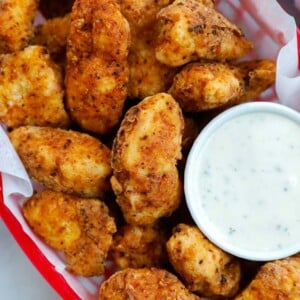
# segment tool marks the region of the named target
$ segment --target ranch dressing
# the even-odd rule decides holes
[[[195,193],[198,199],[193,208],[201,211],[201,217],[205,223],[209,224],[210,229],[208,235],[212,237],[216,236],[223,243],[228,244],[252,251],[276,251],[300,241],[300,127],[298,123],[278,114],[269,112],[253,112],[247,114],[243,114],[227,121],[214,132],[203,145],[195,163],[196,177],[197,183]]]

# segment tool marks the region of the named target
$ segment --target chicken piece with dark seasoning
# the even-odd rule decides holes
[[[66,105],[73,121],[84,131],[96,134],[105,135],[114,129],[118,124],[122,115],[124,103],[127,96],[127,85],[129,76],[129,72],[127,59],[128,55],[130,38],[130,29],[127,21],[121,13],[119,4],[117,0],[76,0],[73,6],[71,14],[71,25],[67,43],[67,61],[65,82],[66,88]]]
[[[112,188],[117,197],[117,201],[123,213],[126,222],[135,225],[145,225],[150,224],[162,217],[170,215],[179,205],[182,199],[182,186],[177,167],[177,162],[181,157],[181,146],[184,124],[182,112],[178,104],[169,94],[164,93],[160,93],[146,98],[139,103],[128,110],[121,124],[113,144],[112,153],[112,163],[113,175],[111,179]]]
[[[110,165],[111,153],[110,149],[99,140],[87,134],[75,131],[64,130],[56,128],[44,127],[24,126],[16,129],[11,132],[9,136],[11,141],[31,178],[45,186],[51,189],[76,195],[83,197],[105,197],[106,192],[110,191],[111,187],[109,182],[112,171]]]
[[[175,0],[172,4],[162,9],[158,14],[158,19],[161,25],[156,47],[156,58],[161,62],[170,66],[181,66],[189,62],[201,59],[206,59],[224,61],[237,59],[248,53],[253,47],[252,43],[245,39],[244,35],[241,29],[227,19],[213,7],[206,5],[201,1],[195,0]]]
[[[45,243],[58,250],[63,251],[66,261],[67,270],[75,274],[85,276],[94,276],[103,274],[105,267],[105,260],[112,241],[112,235],[116,232],[116,227],[113,218],[109,216],[109,212],[107,207],[104,203],[97,199],[88,199],[49,190],[45,190],[36,194],[25,202],[22,209],[26,220],[34,232],[43,239]]]
[[[222,250],[209,241],[195,225],[178,224],[173,230],[173,234],[167,242],[167,250],[170,261],[174,268],[183,279],[189,290],[201,296],[212,297],[231,297],[235,296],[239,289],[239,285],[241,278],[241,268],[238,259]]]

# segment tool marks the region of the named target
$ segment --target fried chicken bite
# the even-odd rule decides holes
[[[196,226],[183,224],[179,224],[173,228],[173,234],[166,244],[170,261],[174,268],[182,277],[187,285],[189,290],[203,296],[214,296],[231,297],[235,295],[239,288],[239,283],[241,278],[240,265],[239,261],[231,255],[226,253],[210,242],[200,231]]]
[[[2,0],[0,3],[0,54],[10,53],[24,49],[28,44],[29,39],[33,36],[34,28],[33,23],[37,10],[38,0]]]
[[[198,112],[216,108],[233,103],[236,99],[244,94],[244,83],[240,75],[236,74],[234,69],[231,65],[215,62],[195,62],[187,65],[175,76],[169,92],[179,103],[184,112]]]
[[[40,193],[34,195],[24,203],[22,210],[25,218],[29,225],[36,234],[42,238],[45,243],[58,250],[63,251],[66,261],[66,267],[69,271],[78,275],[87,276],[101,275],[104,271],[104,263],[112,241],[112,236],[116,229],[113,218],[109,216],[109,211],[105,204],[97,199],[88,199],[49,190],[45,190]]]
[[[158,13],[158,19],[161,25],[161,30],[157,40],[156,51],[156,58],[161,62],[170,66],[181,66],[191,61],[201,59],[210,59],[223,61],[237,59],[249,52],[253,46],[251,42],[245,39],[242,30],[228,20],[221,14],[213,8],[198,0],[176,0]]]
[[[300,299],[300,257],[290,257],[283,259],[269,262],[264,264],[258,272],[255,277],[249,285],[241,294],[234,298],[236,300],[272,300],[276,299],[293,300]]]
[[[71,16],[71,25],[67,43],[67,62],[65,83],[66,87],[66,104],[72,118],[84,131],[100,134],[105,134],[109,132],[117,125],[120,120],[125,100],[127,96],[127,90],[126,86],[129,76],[128,64],[127,59],[129,46],[130,32],[128,23],[121,13],[119,5],[116,0],[76,0],[73,6]]]
[[[276,64],[271,60],[263,60],[247,61],[237,64],[233,64],[214,62],[197,62],[188,64],[175,76],[169,92],[179,103],[184,112],[197,112],[224,107],[256,99],[260,94],[275,82],[275,76]]]
[[[111,175],[110,158],[110,149],[97,139],[87,134],[55,128],[24,126],[13,130],[9,135],[10,139],[25,167],[30,177],[47,187],[54,190],[73,194],[84,197],[104,197],[106,192],[111,189],[109,181]]]
[[[117,300],[125,300],[130,299],[143,300],[141,299],[154,300],[158,299],[171,300],[177,299],[184,300],[192,300],[201,299],[189,292],[176,276],[165,270],[154,268],[149,268],[135,269],[129,268],[117,272],[101,284],[99,292],[99,300],[108,300],[112,299]]]
[[[167,238],[166,232],[158,221],[149,225],[141,226],[126,224],[120,228],[113,238],[113,242],[110,251],[110,256],[120,269],[131,268],[156,267],[165,267],[168,260],[165,245]]]
[[[47,48],[53,60],[60,65],[64,67],[66,58],[66,50],[67,38],[69,33],[71,20],[71,13],[64,16],[46,20],[46,21],[35,28],[35,32],[34,36],[30,42],[31,44],[36,45],[41,45]]]
[[[158,32],[157,21],[156,16],[160,9],[171,3],[171,0],[148,0],[144,1],[136,0],[121,0],[120,3],[121,11],[129,22],[131,34],[131,42],[128,59],[130,73],[128,87],[128,97],[142,99],[160,92],[165,92],[170,87],[173,78],[177,70],[174,68],[166,66],[157,60],[155,56],[155,45]]]
[[[10,129],[25,125],[49,126],[54,127],[69,127],[69,118],[63,104],[63,85],[62,76],[58,67],[51,60],[46,48],[39,46],[29,46],[23,50],[10,54],[6,54],[0,55],[0,121],[4,123]]]
[[[183,128],[184,126],[182,112],[177,103],[169,94],[161,93],[145,99],[135,106],[131,107],[127,112],[122,122],[115,139],[112,150],[112,163],[113,175],[111,179],[112,188],[117,197],[117,201],[123,213],[126,222],[130,224],[141,225],[151,224],[161,217],[170,215],[176,209],[180,203],[182,198],[182,186],[176,165],[177,161],[181,158],[181,144]]]

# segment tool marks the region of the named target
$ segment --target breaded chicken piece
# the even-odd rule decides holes
[[[233,102],[244,94],[244,82],[236,73],[233,66],[226,64],[215,62],[195,62],[187,65],[175,76],[169,92],[179,103],[183,111],[188,112],[197,112],[224,106]]]
[[[151,96],[159,92],[163,92],[167,91],[177,70],[160,63],[155,56],[155,45],[158,32],[156,16],[160,9],[171,3],[171,0],[147,0],[143,1],[137,0],[121,0],[120,5],[121,11],[129,22],[131,34],[131,42],[128,59],[130,74],[128,86],[128,97],[142,99],[148,96]]]
[[[170,87],[175,75],[178,70],[175,68],[164,65],[156,59],[155,52],[155,46],[156,36],[155,24],[154,26],[132,34],[132,42],[128,59],[130,72],[128,87],[128,98],[137,98],[142,99],[160,92],[166,92]]]
[[[170,66],[180,66],[197,59],[230,60],[239,58],[249,52],[253,48],[252,43],[246,40],[242,31],[213,8],[197,0],[175,0],[172,4],[161,10],[158,14],[158,18],[161,24],[161,30],[156,47],[156,58],[161,62]]]
[[[63,17],[65,15],[71,12],[72,7],[74,3],[74,0],[39,0],[39,8],[43,15],[47,18]]]
[[[161,217],[169,215],[177,208],[180,203],[182,196],[182,187],[176,166],[177,160],[181,158],[181,142],[184,123],[182,113],[176,101],[169,94],[161,93],[144,99],[138,104],[130,108],[127,112],[121,124],[114,142],[112,150],[112,163],[113,175],[111,179],[112,188],[117,197],[117,201],[123,213],[125,219],[129,224],[142,225],[151,224]]]
[[[233,299],[238,300],[293,300],[300,299],[300,257],[291,257],[285,259],[274,261],[269,262],[262,266],[258,273],[246,289],[238,296]]]
[[[276,64],[273,60],[265,59],[260,60],[246,61],[240,63],[236,65],[237,69],[237,75],[243,80],[245,88],[244,89],[244,94],[236,100],[238,103],[256,99],[260,94],[275,83],[276,71]]]
[[[121,13],[119,5],[116,0],[76,0],[73,7],[71,15],[71,26],[67,44],[67,61],[66,76],[65,80],[67,99],[66,103],[72,118],[83,130],[99,134],[106,134],[116,126],[120,120],[125,100],[127,96],[127,90],[126,86],[129,75],[127,57],[128,55],[130,32],[128,23]]]
[[[238,260],[217,247],[206,238],[204,236],[196,226],[180,224],[173,228],[173,234],[167,242],[167,250],[170,261],[174,268],[182,277],[187,285],[189,290],[203,296],[217,296],[232,297],[237,293],[241,277],[240,264]]]
[[[25,125],[49,126],[54,127],[67,127],[69,124],[69,118],[64,107],[63,100],[63,83],[61,73],[57,66],[51,60],[46,48],[39,46],[30,46],[21,51],[10,54],[0,55],[0,120],[10,129]]]
[[[246,61],[236,65],[213,62],[197,62],[188,64],[175,76],[169,92],[179,103],[184,112],[198,112],[206,110],[213,109],[240,103],[247,101],[254,100],[265,90],[275,83],[276,65],[274,61],[265,59],[263,60]]]
[[[35,28],[35,34],[30,44],[41,45],[45,46],[48,50],[53,60],[61,65],[65,63],[66,55],[66,50],[67,38],[70,30],[71,18],[71,14],[67,14],[66,16],[50,19]]]
[[[113,239],[113,243],[110,250],[110,255],[119,268],[123,269],[128,268],[157,267],[162,267],[166,266],[167,258],[167,254],[165,246],[167,239],[166,233],[159,222],[156,222],[152,224],[143,226],[139,226],[127,224],[121,227],[115,235]]]
[[[33,23],[37,10],[38,0],[0,0],[0,54],[10,53],[21,50],[27,46],[29,39],[33,36],[34,28]]]
[[[106,257],[112,241],[112,235],[116,232],[116,228],[113,218],[109,216],[109,211],[105,204],[97,199],[88,199],[49,190],[45,190],[40,193],[34,195],[24,203],[22,210],[25,218],[33,231],[45,241],[45,243],[58,250],[63,251],[65,256],[67,269],[76,274],[84,276],[90,276],[101,275],[104,271],[104,261]]]
[[[110,188],[109,179],[111,175],[110,158],[110,149],[97,139],[86,134],[74,131],[70,131],[54,128],[25,126],[13,130],[9,135],[10,139],[25,167],[28,173],[33,179],[47,187],[54,190],[73,194],[84,197],[103,197]]]
[[[101,284],[99,292],[99,300],[126,300],[130,299],[139,300],[155,300],[159,299],[168,300],[195,300],[200,298],[190,293],[176,276],[167,271],[162,269],[152,268],[133,269],[129,268],[118,272],[117,272]]]

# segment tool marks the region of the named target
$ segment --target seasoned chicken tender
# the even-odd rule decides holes
[[[119,5],[116,0],[76,0],[73,7],[71,15],[71,26],[67,44],[67,62],[65,83],[66,85],[66,104],[72,118],[83,130],[98,134],[105,134],[112,130],[120,121],[125,100],[127,96],[127,85],[129,74],[127,58],[128,55],[130,32],[128,23],[121,13]]]
[[[166,233],[159,221],[152,224],[143,226],[139,226],[127,224],[121,227],[113,238],[113,243],[110,250],[110,255],[112,259],[121,269],[130,268],[155,267],[162,267],[166,266],[167,258],[167,254],[165,246],[167,239]]]
[[[181,158],[181,142],[184,123],[182,113],[176,101],[169,94],[161,93],[145,99],[135,106],[131,107],[127,112],[122,122],[115,139],[112,150],[112,161],[113,175],[111,179],[112,188],[117,197],[117,201],[123,213],[125,219],[129,224],[142,225],[151,224],[161,217],[170,215],[179,205],[182,197],[182,187],[176,166],[177,160]]]
[[[221,14],[211,7],[198,0],[176,0],[158,13],[158,18],[161,25],[161,30],[157,40],[156,51],[156,58],[161,62],[170,66],[181,66],[191,61],[200,59],[227,60],[231,60],[239,58],[249,52],[253,48],[252,43],[245,39],[243,32],[235,25],[229,21]]]
[[[300,257],[291,257],[283,259],[266,263],[263,265],[255,277],[246,289],[238,296],[233,299],[238,300],[272,300],[276,299],[281,300],[293,300],[300,299]]]
[[[112,236],[116,228],[113,218],[109,216],[109,211],[105,204],[97,199],[88,199],[49,190],[45,190],[40,193],[34,195],[24,203],[22,210],[25,218],[34,232],[44,240],[47,244],[56,249],[63,251],[65,256],[67,269],[73,273],[84,276],[90,276],[101,275],[104,271],[104,260],[105,260],[112,241]]]
[[[121,0],[120,3],[121,11],[129,22],[131,34],[131,42],[128,59],[130,73],[128,87],[128,97],[142,99],[148,96],[151,96],[159,92],[164,92],[170,87],[173,78],[177,70],[160,63],[155,56],[155,46],[158,33],[157,21],[156,16],[160,9],[171,3],[171,0],[148,0],[144,1],[136,0]]]
[[[169,92],[179,103],[183,111],[188,112],[196,112],[216,108],[233,102],[244,94],[244,83],[240,77],[236,75],[234,70],[230,65],[216,62],[209,63],[205,62],[196,62],[186,65],[174,78],[174,80]]]
[[[34,28],[33,23],[37,10],[38,0],[1,0],[0,3],[0,54],[10,53],[21,50],[27,46],[29,39],[33,36]]]
[[[52,62],[46,48],[39,46],[29,46],[23,50],[12,54],[8,54],[0,55],[0,121],[6,124],[9,129],[25,125],[49,126],[54,127],[67,127],[69,124],[69,118],[65,110],[63,102],[63,83],[61,74],[57,66]]]
[[[110,158],[110,149],[108,148],[96,138],[80,132],[70,131],[54,128],[26,126],[15,129],[9,135],[11,141],[24,165],[28,173],[33,179],[47,187],[54,190],[73,194],[84,197],[103,197],[110,188],[109,179],[111,175]]]
[[[125,300],[129,299],[142,300],[146,299],[151,300],[163,299],[164,300],[195,300],[200,298],[190,293],[176,276],[165,270],[154,268],[149,268],[135,269],[129,268],[118,272],[117,272],[101,284],[99,292],[99,300]]]
[[[221,250],[204,237],[204,236],[196,226],[180,224],[173,228],[173,234],[167,242],[167,250],[170,261],[174,268],[182,277],[187,285],[189,290],[203,296],[215,296],[232,297],[237,293],[241,277],[240,264],[237,259]]]
[[[66,14],[68,15],[47,20],[42,24],[41,24],[35,28],[35,34],[32,40],[31,39],[31,44],[42,45],[46,47],[54,61],[64,66],[66,54],[66,50],[67,38],[69,33],[71,21],[71,14]]]

